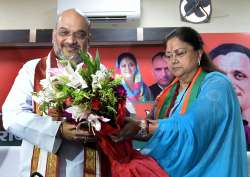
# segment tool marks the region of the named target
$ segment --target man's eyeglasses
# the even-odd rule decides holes
[[[62,37],[68,37],[72,35],[77,39],[82,40],[86,39],[88,36],[86,32],[84,31],[79,31],[72,33],[69,31],[65,29],[59,29],[58,31],[58,35]]]
[[[174,58],[179,59],[183,57],[187,53],[187,49],[183,48],[179,48],[171,52],[167,52],[165,53],[165,57],[169,60]]]

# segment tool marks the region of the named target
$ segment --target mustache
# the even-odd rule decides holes
[[[67,43],[63,45],[63,47],[70,48],[75,50],[79,50],[80,48],[81,47],[77,44],[71,44]]]

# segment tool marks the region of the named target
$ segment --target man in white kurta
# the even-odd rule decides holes
[[[37,171],[45,177],[46,165],[45,154],[48,152],[56,153],[59,157],[59,169],[58,177],[84,177],[84,145],[82,142],[82,137],[91,136],[86,131],[80,130],[76,131],[75,125],[66,122],[54,121],[48,116],[40,116],[34,113],[34,103],[32,99],[32,93],[34,89],[35,70],[38,63],[41,59],[36,59],[27,62],[19,72],[8,96],[3,106],[3,122],[5,129],[9,131],[23,139],[21,151],[20,170],[19,177],[29,177],[31,173],[31,163],[34,144],[40,148],[40,155],[38,163]],[[61,58],[70,58],[76,62],[79,61],[78,53],[80,49],[87,50],[89,33],[89,23],[86,17],[83,16],[74,9],[64,11],[58,18],[57,25],[53,32],[53,49],[48,56],[46,60],[50,61],[52,53]],[[96,165],[96,176],[100,176],[100,169],[98,163]],[[63,134],[59,133],[61,125],[63,128]],[[97,154],[96,158],[97,162],[99,157]]]

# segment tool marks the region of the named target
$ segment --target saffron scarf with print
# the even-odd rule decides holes
[[[154,118],[158,119],[166,117],[169,117],[170,112],[174,105],[176,99],[178,95],[179,85],[179,81],[176,77],[170,84],[170,85],[166,87],[162,93],[156,98],[156,105],[154,111]],[[184,114],[193,101],[197,98],[201,84],[204,79],[206,72],[200,67],[199,67],[187,89],[180,112],[180,114]]]
[[[103,153],[99,150],[97,150],[97,146],[96,143],[93,144],[93,143],[88,146],[84,146],[84,172],[83,177],[97,177],[100,172],[100,177],[107,177],[110,172],[108,171],[109,167],[105,165],[107,164],[107,160]],[[50,59],[50,68],[57,68],[57,63],[55,54],[53,50],[52,50],[48,56],[41,59],[38,63],[35,70],[34,85],[34,91],[37,92],[41,90],[42,88],[40,84],[40,80],[44,79],[46,76],[46,65],[47,65],[46,61]],[[52,153],[48,153],[47,158],[45,174],[45,177],[58,177],[59,175],[59,156],[56,156],[58,155]],[[35,146],[34,146],[32,158],[31,163],[31,174],[37,172],[38,168],[39,159],[41,151],[39,147]],[[35,113],[41,115],[41,112],[39,110],[39,105],[35,103],[34,105],[34,109]],[[97,175],[97,170],[99,171]],[[97,167],[99,166],[100,168]]]

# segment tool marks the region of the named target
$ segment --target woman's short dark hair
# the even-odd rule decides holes
[[[192,28],[190,27],[179,27],[175,29],[166,36],[164,40],[165,46],[166,47],[168,41],[173,38],[176,37],[180,40],[187,43],[192,46],[195,51],[200,50],[203,52],[201,58],[200,65],[203,69],[203,70],[207,72],[218,71],[223,73],[211,60],[205,52],[203,48],[204,44],[204,43],[199,33]]]
[[[121,53],[119,56],[118,55],[117,62],[119,68],[121,62],[124,58],[128,58],[132,60],[135,64],[136,65],[137,65],[137,61],[136,58],[132,53],[128,52],[123,52],[125,53]]]
[[[225,55],[231,52],[237,52],[242,53],[247,55],[250,60],[250,49],[242,45],[234,43],[225,43],[223,44],[222,44],[216,47],[210,51],[209,56],[210,56],[212,60],[213,59],[220,55]]]

